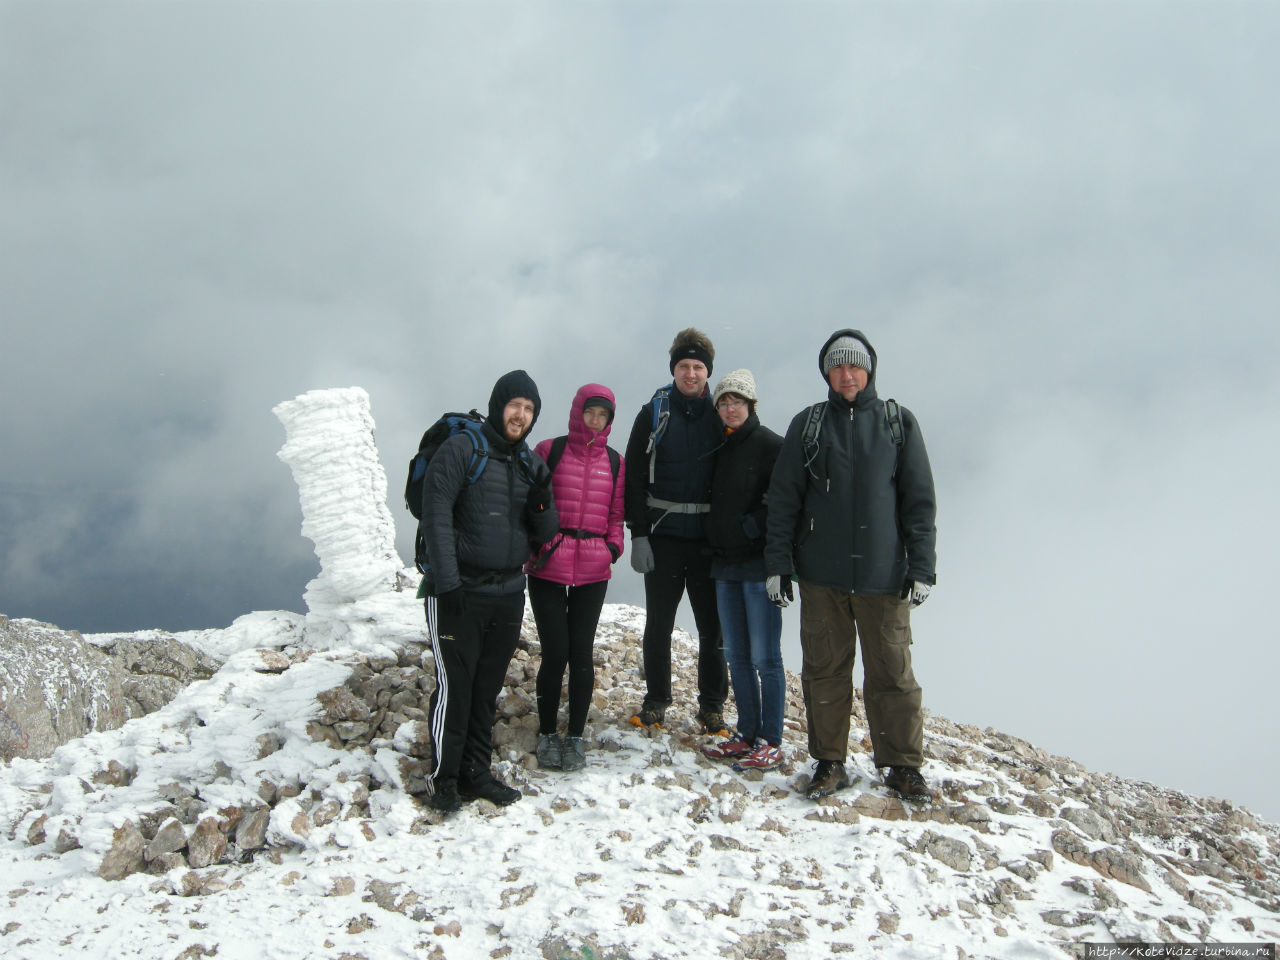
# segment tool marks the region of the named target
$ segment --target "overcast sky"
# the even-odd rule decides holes
[[[860,326],[879,350],[879,391],[911,408],[923,425],[939,492],[939,587],[914,619],[916,664],[928,707],[955,720],[993,726],[1100,769],[1235,800],[1279,820],[1275,679],[1280,669],[1270,592],[1277,587],[1280,261],[1279,5],[1266,3],[518,3],[0,3],[0,612],[88,631],[222,626],[251,609],[301,609],[303,586],[317,571],[271,406],[311,388],[358,385],[370,392],[403,558],[411,558],[412,524],[399,499],[405,465],[424,426],[442,410],[484,405],[498,375],[521,366],[539,381],[545,406],[534,439],[562,432],[575,388],[599,380],[617,391],[624,424],[667,375],[666,350],[676,329],[695,324],[716,341],[715,375],[746,366],[756,374],[762,420],[780,432],[799,408],[824,395],[815,352],[832,329]],[[623,562],[609,599],[641,603],[641,581]],[[786,614],[792,667],[798,614]]]

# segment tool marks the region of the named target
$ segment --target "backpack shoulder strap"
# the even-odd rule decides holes
[[[657,448],[665,432],[670,416],[670,408],[669,401],[671,386],[665,386],[656,390],[650,403],[651,411],[652,427],[648,445],[645,452],[649,454],[649,480],[650,484],[654,483],[657,452]]]
[[[467,484],[474,484],[487,466],[489,451],[488,443],[478,422],[464,421],[462,431],[470,438],[472,445],[472,456],[467,473]]]
[[[556,466],[562,457],[568,441],[568,435],[563,435],[554,438],[547,458],[546,463],[550,471],[554,472]]]
[[[819,450],[818,438],[828,401],[820,401],[812,406],[809,410],[802,433],[802,444],[804,455],[804,469],[812,474],[811,465],[816,458]]]
[[[611,447],[606,446],[606,450],[609,458],[612,475],[615,485],[621,468],[621,461],[620,454]]]
[[[895,399],[890,398],[885,401],[885,416],[895,445],[900,448],[903,444],[903,428],[900,407]]]

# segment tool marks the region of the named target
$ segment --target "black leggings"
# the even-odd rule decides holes
[[[540,639],[542,656],[536,683],[540,734],[556,733],[561,691],[566,665],[569,669],[569,687],[568,736],[579,737],[583,735],[594,686],[593,649],[596,630],[608,584],[608,580],[571,587],[530,576],[528,580],[528,594]]]

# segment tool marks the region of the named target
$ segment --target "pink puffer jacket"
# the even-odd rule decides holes
[[[597,582],[610,579],[612,558],[607,544],[613,544],[620,556],[624,547],[623,521],[624,513],[625,465],[621,457],[618,475],[614,479],[606,444],[613,420],[600,433],[593,436],[584,423],[583,412],[586,401],[593,397],[602,397],[615,404],[614,393],[600,384],[586,384],[578,390],[571,406],[567,443],[553,474],[553,493],[562,532],[541,549],[526,567],[531,576],[570,586]],[[553,440],[543,440],[534,450],[544,461],[550,456]],[[586,537],[570,535],[563,531],[583,531],[600,535]]]

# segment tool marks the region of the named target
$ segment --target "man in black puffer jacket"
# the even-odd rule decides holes
[[[540,398],[534,381],[521,369],[500,377],[493,389],[483,430],[489,447],[487,464],[473,484],[466,480],[474,446],[470,438],[459,433],[445,441],[430,461],[424,479],[421,524],[431,564],[425,606],[436,671],[436,688],[431,697],[429,715],[435,759],[428,781],[432,806],[446,814],[458,809],[463,799],[483,798],[504,806],[519,799],[522,794],[494,778],[491,768],[492,730],[497,699],[519,637],[524,605],[523,565],[533,548],[550,540],[560,527],[551,492],[551,475],[544,462],[528,449],[525,439],[540,412]]]
[[[923,759],[922,695],[912,671],[910,611],[926,599],[935,579],[936,506],[932,473],[919,424],[909,411],[878,399],[875,387],[877,360],[875,351],[861,332],[845,328],[829,336],[819,353],[820,369],[830,388],[815,438],[805,443],[812,406],[792,419],[776,464],[768,495],[769,513],[765,556],[770,597],[783,606],[790,598],[790,576],[798,576],[801,600],[802,685],[806,703],[810,755],[818,762],[807,793],[816,800],[850,784],[844,764],[849,735],[856,638],[861,638],[864,667],[864,698],[875,766],[891,768],[884,782],[906,799],[926,799],[931,795],[919,772]]]

